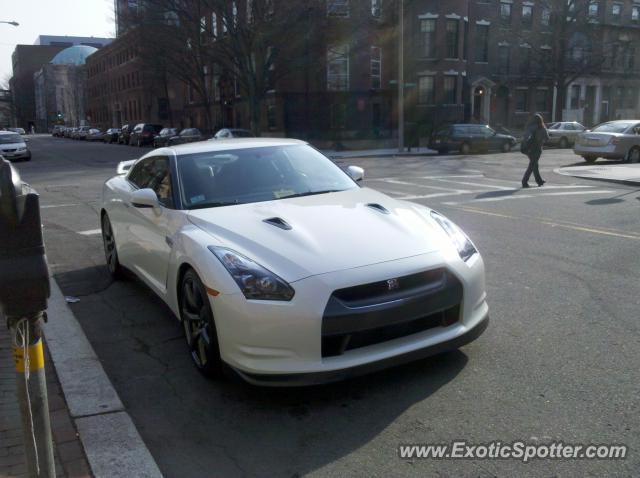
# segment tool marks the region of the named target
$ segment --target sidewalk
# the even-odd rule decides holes
[[[20,411],[16,396],[17,378],[13,362],[10,333],[6,327],[4,318],[0,316],[0,394],[0,477],[27,477],[27,468]],[[92,477],[87,459],[71,417],[45,342],[45,362],[52,433],[54,441],[54,451],[57,477],[67,478]]]
[[[608,181],[635,185],[640,184],[640,164],[614,164],[608,165],[606,163],[583,166],[578,166],[558,168],[554,172],[563,175],[589,179]]]
[[[426,148],[413,148],[409,151],[399,152],[397,148],[392,149],[357,150],[334,151],[336,150],[323,150],[322,153],[333,159],[361,158],[376,157],[412,156],[438,155],[437,151]]]

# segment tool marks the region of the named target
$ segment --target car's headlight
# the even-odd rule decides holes
[[[258,300],[290,301],[293,297],[295,292],[289,284],[275,274],[248,258],[232,250],[220,247],[212,246],[207,247],[221,262],[235,281],[244,295],[247,299]]]
[[[27,148],[25,147],[18,147],[17,150],[17,152],[23,152],[27,150]]]
[[[473,255],[477,253],[477,250],[471,241],[463,231],[451,221],[442,215],[434,211],[431,211],[431,216],[443,229],[449,237],[455,246],[461,258],[465,262],[470,259]]]

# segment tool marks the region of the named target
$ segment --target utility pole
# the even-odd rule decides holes
[[[398,46],[398,148],[399,152],[403,152],[405,148],[404,143],[404,91],[404,0],[399,0],[399,23]]]
[[[55,469],[47,395],[41,325],[50,291],[48,267],[45,256],[38,194],[21,181],[18,174],[9,162],[0,155],[0,308],[11,333],[18,388],[17,398],[21,411],[29,478],[55,478]]]

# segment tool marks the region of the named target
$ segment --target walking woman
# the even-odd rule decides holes
[[[529,188],[528,181],[532,173],[539,187],[543,186],[545,182],[540,175],[538,163],[541,155],[544,143],[550,139],[542,117],[540,114],[535,114],[526,131],[524,143],[526,143],[521,151],[528,156],[529,161],[529,165],[522,179],[522,188]]]

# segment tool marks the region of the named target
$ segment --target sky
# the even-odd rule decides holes
[[[15,21],[19,23],[18,27],[0,23],[0,85],[8,77],[12,76],[11,56],[17,44],[33,44],[39,35],[57,35],[111,37],[115,35],[113,0],[0,0],[0,21]]]

